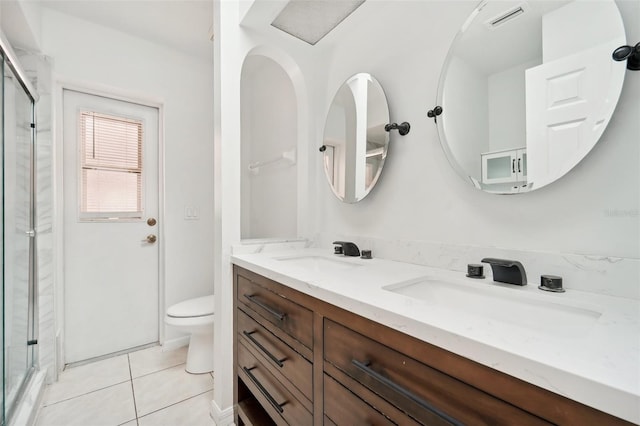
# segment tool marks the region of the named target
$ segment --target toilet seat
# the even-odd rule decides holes
[[[169,307],[167,311],[167,316],[174,318],[193,318],[214,315],[214,295],[209,295],[207,296],[191,299],[178,303]]]
[[[214,323],[215,315],[208,315],[196,317],[173,317],[166,315],[164,322],[168,325],[179,327],[191,327],[210,326]]]

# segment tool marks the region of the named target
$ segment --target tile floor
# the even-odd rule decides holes
[[[36,421],[36,426],[119,426],[214,426],[209,414],[213,392],[213,374],[193,375],[185,372],[186,347],[164,352],[160,345],[135,352],[67,369],[60,374],[58,382],[47,386],[43,399],[43,404]]]

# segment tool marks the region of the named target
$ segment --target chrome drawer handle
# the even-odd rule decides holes
[[[283,406],[288,402],[286,401],[280,404],[271,396],[267,390],[258,380],[251,372],[255,367],[249,369],[246,367],[242,367],[243,370],[254,384],[273,407],[281,414],[284,412]]]
[[[252,335],[256,331],[248,332],[246,330],[242,332],[246,337],[266,355],[276,364],[281,368],[285,365],[283,362],[288,358],[279,359],[274,355],[255,339]]]
[[[248,300],[257,305],[266,311],[280,321],[283,321],[286,316],[286,313],[283,313],[269,306],[263,302],[258,299],[255,295],[249,295],[245,294],[245,296]]]
[[[377,381],[395,391],[414,402],[424,409],[432,413],[455,426],[464,426],[464,424],[443,412],[413,393],[401,386],[379,373],[369,367],[370,362],[366,361],[363,363],[356,360],[352,359],[351,363],[357,368]]]

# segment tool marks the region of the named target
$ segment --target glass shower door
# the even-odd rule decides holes
[[[34,241],[33,224],[33,130],[31,125],[34,121],[32,100],[27,94],[9,67],[3,61],[2,88],[2,159],[2,201],[3,219],[2,234],[3,278],[3,333],[4,405],[3,414],[5,422],[11,416],[12,408],[20,396],[24,384],[32,370],[34,359],[34,346],[30,346],[28,342],[33,338],[33,293],[32,289]]]
[[[2,259],[2,273],[0,273],[0,288],[2,296],[2,303],[0,303],[0,315],[2,318],[2,330],[0,330],[0,334],[2,337],[2,350],[0,353],[0,365],[2,365],[3,374],[2,387],[2,399],[0,417],[0,425],[5,425],[5,401],[4,358],[5,339],[4,338],[4,288],[4,226],[3,219],[0,223],[0,238],[3,243],[0,246],[0,259]],[[4,133],[3,129],[4,105],[3,99],[4,87],[4,56],[0,50],[0,154],[3,165],[2,169],[4,170]],[[0,177],[0,212],[2,212],[2,219],[4,216],[4,180],[3,173]]]

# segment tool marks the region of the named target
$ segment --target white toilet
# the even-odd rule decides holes
[[[214,370],[213,351],[214,298],[214,295],[201,297],[187,300],[168,307],[165,317],[165,324],[180,328],[183,332],[191,334],[186,365],[186,371],[190,373],[198,374],[210,372]]]

